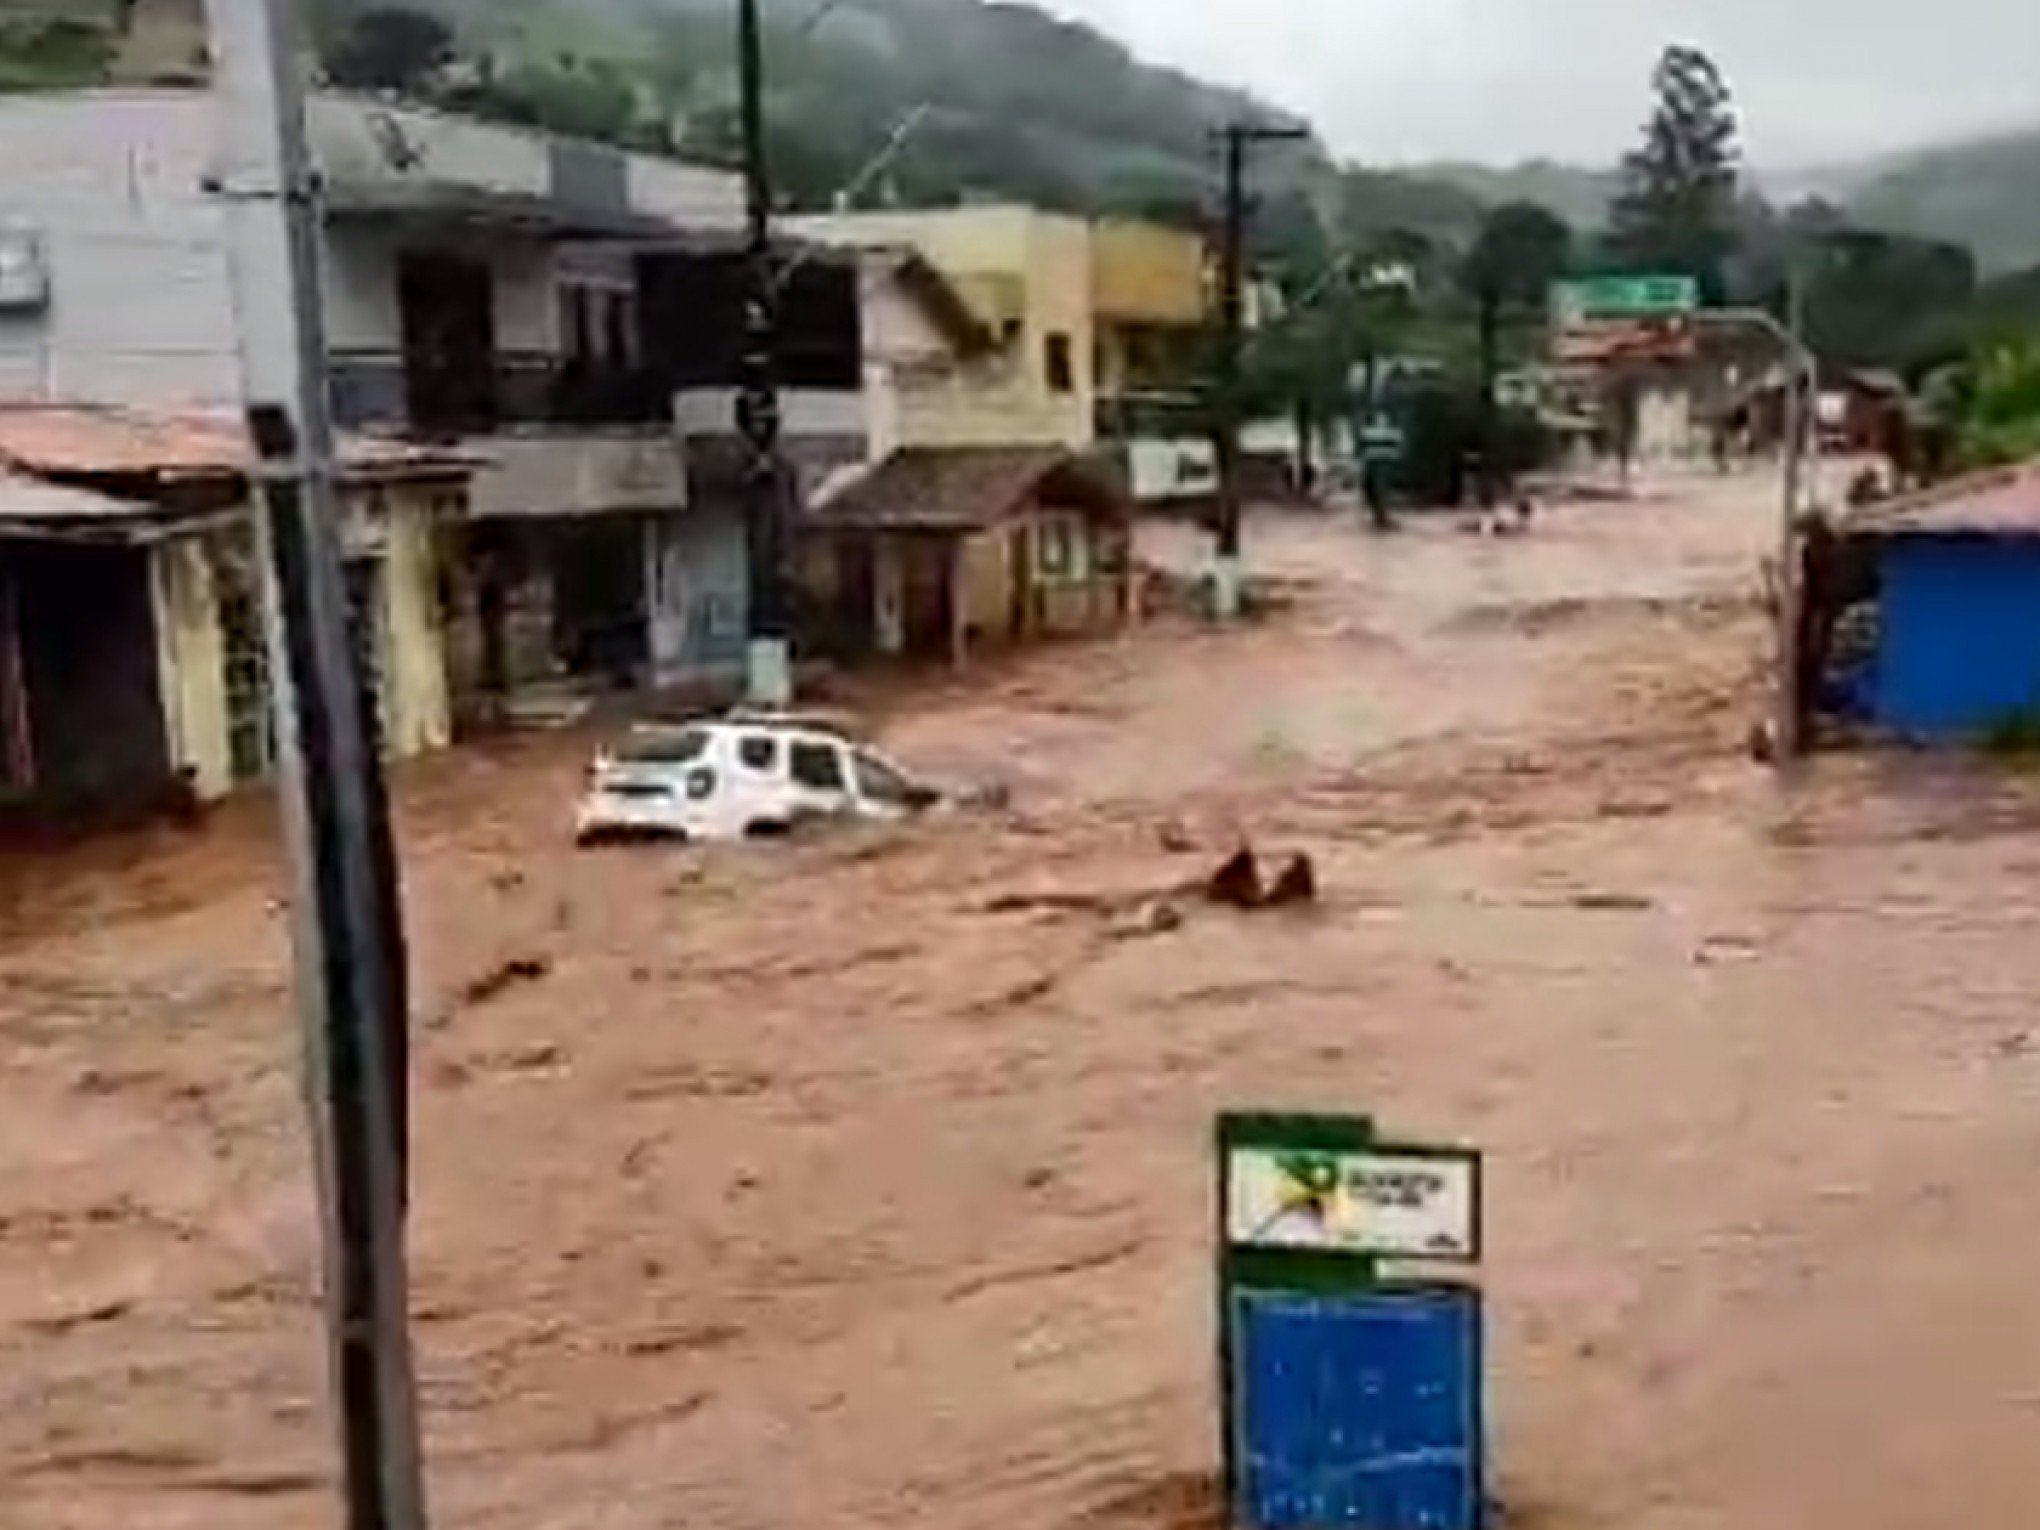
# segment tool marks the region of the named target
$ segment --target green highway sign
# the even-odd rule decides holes
[[[1600,277],[1558,284],[1554,297],[1554,311],[1567,321],[1662,319],[1685,317],[1696,311],[1700,304],[1699,284],[1693,277],[1680,275],[1645,275]]]

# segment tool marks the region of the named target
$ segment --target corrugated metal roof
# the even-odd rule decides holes
[[[148,515],[151,507],[91,491],[46,483],[41,480],[0,470],[0,521],[54,521],[113,520]]]
[[[0,463],[35,474],[73,476],[221,477],[245,474],[254,460],[240,419],[225,413],[144,411],[104,405],[0,405]],[[348,437],[339,445],[339,469],[346,476],[368,478],[468,472],[479,465],[476,459],[451,450],[363,437]]]
[[[149,540],[203,517],[165,516],[158,507],[89,490],[55,484],[0,468],[0,540],[15,538],[66,540]]]
[[[2040,460],[1964,476],[1916,493],[1851,511],[1842,524],[1846,533],[1871,536],[1916,535],[1985,535],[2008,536],[2040,535]]]
[[[1125,514],[1125,497],[1107,475],[1067,448],[1052,447],[914,448],[899,450],[868,472],[814,505],[807,520],[819,528],[973,531],[992,525],[1038,498],[1094,513]]]

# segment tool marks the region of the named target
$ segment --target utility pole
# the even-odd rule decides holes
[[[736,423],[744,445],[743,498],[749,592],[747,698],[755,707],[785,707],[792,697],[790,592],[788,588],[786,487],[780,455],[781,422],[777,359],[781,278],[776,266],[771,232],[772,196],[765,131],[763,36],[758,0],[738,0],[740,93],[747,220],[742,351]]]
[[[1799,682],[1802,590],[1799,522],[1810,436],[1817,443],[1817,421],[1814,417],[1819,372],[1817,359],[1803,336],[1803,281],[1796,267],[1788,280],[1786,321],[1756,307],[1702,310],[1694,317],[1703,325],[1752,327],[1770,335],[1785,352],[1787,381],[1784,395],[1782,492],[1777,535],[1777,667],[1771,728],[1773,757],[1782,764],[1803,752]]]
[[[1788,279],[1786,333],[1790,343],[1789,379],[1784,414],[1786,441],[1779,547],[1778,622],[1779,671],[1776,684],[1775,753],[1780,761],[1791,760],[1801,754],[1804,699],[1800,694],[1802,589],[1799,522],[1804,460],[1810,424],[1817,430],[1817,370],[1803,340],[1803,284],[1796,264]]]
[[[213,92],[246,408],[257,465],[267,635],[279,717],[280,787],[294,875],[292,904],[299,999],[304,1022],[306,1093],[324,1238],[324,1290],[348,1530],[423,1530],[425,1518],[407,1316],[403,1221],[407,1044],[401,915],[374,714],[351,639],[326,388],[318,187],[306,141],[301,20],[295,0],[207,0],[214,55]]]
[[[1234,621],[1240,613],[1243,581],[1241,554],[1242,486],[1240,479],[1244,308],[1247,222],[1246,163],[1249,150],[1256,143],[1305,139],[1308,135],[1304,130],[1235,123],[1223,128],[1224,198],[1220,282],[1220,347],[1218,356],[1215,443],[1219,483],[1215,557],[1212,582],[1212,616],[1221,623]]]

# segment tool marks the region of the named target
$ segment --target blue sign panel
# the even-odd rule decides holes
[[[1236,1291],[1233,1403],[1239,1521],[1263,1530],[1479,1530],[1483,1520],[1481,1298],[1474,1288],[1422,1287],[1314,1296],[1262,1291]]]

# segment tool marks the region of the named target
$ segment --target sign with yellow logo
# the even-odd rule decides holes
[[[1226,1166],[1226,1236],[1232,1247],[1324,1252],[1386,1258],[1472,1262],[1479,1258],[1479,1155],[1452,1150],[1399,1148],[1371,1145],[1363,1150],[1314,1149],[1234,1142],[1229,1147]]]

